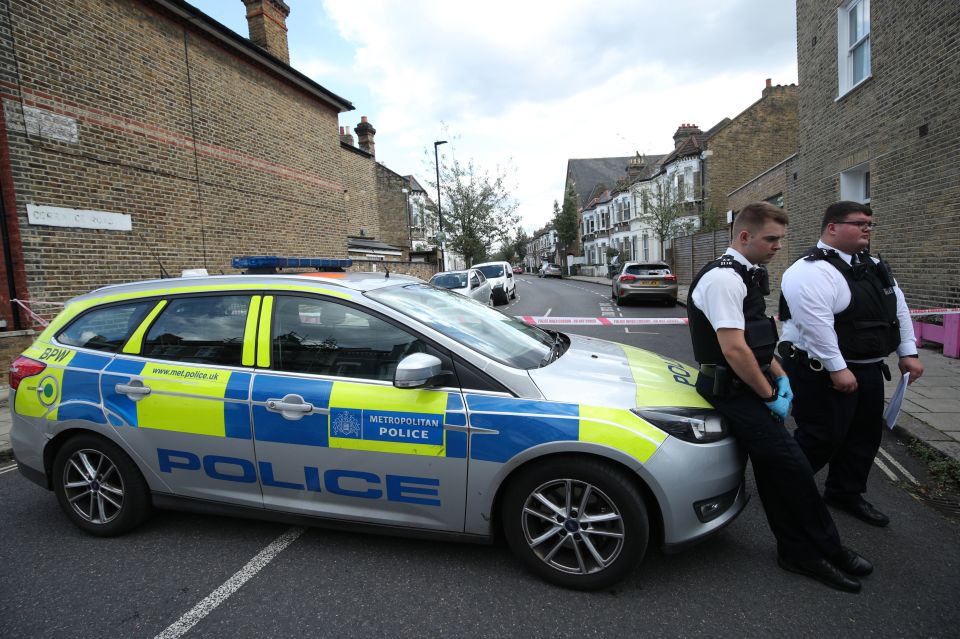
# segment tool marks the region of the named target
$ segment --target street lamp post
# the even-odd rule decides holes
[[[440,199],[441,193],[438,154],[438,149],[439,145],[446,144],[446,140],[434,141],[437,190],[437,208],[439,225],[441,258],[441,270],[446,271],[445,250],[445,239],[443,219]]]

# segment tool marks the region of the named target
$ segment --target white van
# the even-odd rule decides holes
[[[506,303],[511,299],[516,299],[516,280],[513,274],[511,265],[505,261],[496,261],[477,264],[473,266],[484,274],[493,288],[492,296],[495,305]]]

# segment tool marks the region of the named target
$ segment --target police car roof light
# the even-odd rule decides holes
[[[275,256],[240,256],[232,258],[232,267],[239,269],[247,269],[245,273],[254,274],[275,273],[278,269],[289,268],[310,268],[318,271],[329,272],[342,272],[353,264],[351,259],[316,258],[306,258]]]

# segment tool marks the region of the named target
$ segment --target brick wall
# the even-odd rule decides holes
[[[401,191],[408,186],[403,177],[380,164],[376,164],[379,234],[377,239],[393,246],[400,248],[404,251],[404,259],[408,259],[411,243],[410,226],[408,221],[407,202],[406,194]]]
[[[32,299],[60,301],[100,285],[158,276],[158,258],[172,275],[184,268],[205,267],[211,272],[232,272],[230,258],[242,254],[277,254],[346,257],[344,182],[336,110],[237,52],[226,52],[215,40],[151,3],[125,0],[0,0],[0,20],[6,22],[9,8],[13,40],[0,38],[0,84],[15,209],[12,214],[22,238],[24,272]],[[132,232],[30,225],[26,215],[26,204],[126,213],[132,217]],[[23,129],[23,106],[77,127],[75,139],[55,130]]]
[[[768,298],[768,307],[775,306],[779,296],[780,284],[783,273],[793,261],[789,256],[790,239],[794,236],[795,230],[792,222],[790,192],[796,159],[794,155],[759,175],[729,196],[730,210],[737,212],[749,204],[768,200],[782,193],[783,199],[783,207],[791,218],[791,224],[788,230],[788,236],[777,256],[767,266],[770,279],[771,294]],[[805,244],[800,240],[803,247],[811,246],[814,242],[807,241]]]
[[[377,166],[374,157],[362,150],[344,143],[341,145],[339,153],[341,160],[346,222],[346,235],[354,237],[364,237],[376,240],[380,235],[377,193]]]
[[[960,164],[956,161],[960,154],[960,4],[953,0],[911,0],[871,3],[872,77],[838,100],[836,2],[797,0],[800,133],[796,183],[792,195],[791,255],[796,255],[819,236],[819,223],[827,204],[840,199],[839,172],[867,161],[871,175],[871,205],[879,223],[871,248],[889,260],[911,307],[960,306]]]
[[[706,210],[713,209],[722,212],[729,211],[728,194],[797,151],[797,100],[798,94],[796,85],[778,85],[765,88],[760,99],[711,136],[706,142],[706,148],[713,153],[705,162],[705,184],[707,196]]]

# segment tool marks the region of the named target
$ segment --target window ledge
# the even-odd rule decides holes
[[[859,82],[846,90],[835,98],[835,102],[839,102],[851,93],[872,79],[872,74],[868,75]]]

